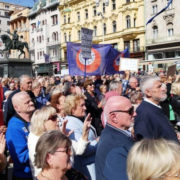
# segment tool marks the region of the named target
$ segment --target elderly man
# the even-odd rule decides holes
[[[130,100],[124,97],[120,96],[111,96],[106,103],[104,110],[105,115],[108,121],[106,126],[104,130],[101,135],[96,154],[95,162],[96,170],[96,179],[101,180],[116,180],[120,179],[123,180],[127,180],[126,167],[126,163],[127,155],[129,150],[133,144],[133,141],[131,137],[131,133],[127,130],[131,125],[136,114],[132,105],[131,104]]]
[[[155,76],[147,76],[143,78],[142,79],[140,83],[141,90],[144,94],[145,96],[144,100],[137,109],[137,116],[135,119],[134,129],[136,140],[140,140],[143,138],[151,138],[155,139],[162,138],[169,140],[173,140],[177,142],[178,142],[178,140],[175,132],[168,119],[162,110],[160,105],[159,105],[161,101],[164,101],[167,97],[166,93],[166,89],[161,82],[159,77]]]
[[[17,93],[12,97],[12,101],[15,112],[14,116],[9,121],[7,130],[6,134],[6,138],[7,146],[14,164],[14,170],[13,174],[15,180],[19,180],[23,179],[24,180],[28,180],[32,179],[32,177],[29,162],[29,156],[27,144],[27,137],[29,133],[28,127],[30,122],[31,116],[33,112],[35,109],[34,104],[31,100],[30,96],[24,91]]]
[[[12,104],[12,97],[17,93],[21,91],[27,91],[30,95],[32,98],[33,94],[31,91],[32,89],[32,78],[30,76],[26,75],[22,75],[19,79],[20,79],[20,89],[16,90],[12,93],[11,94],[8,98],[7,102],[5,103],[4,118],[5,123],[8,124],[8,122],[12,116],[13,116],[15,112]]]
[[[133,76],[133,78],[132,76],[129,80],[129,83],[126,90],[125,95],[125,96],[129,97],[129,96],[131,92],[140,90],[140,88],[138,86],[138,82],[137,78]]]

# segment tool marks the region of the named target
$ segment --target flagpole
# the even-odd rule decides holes
[[[87,59],[85,57],[84,61],[85,59],[85,63],[84,76],[84,82],[86,78],[86,61]]]

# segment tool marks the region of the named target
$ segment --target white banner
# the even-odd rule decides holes
[[[129,58],[122,58],[121,56],[120,61],[120,63],[119,70],[122,71],[128,70],[136,72],[138,72],[138,65],[139,59]]]

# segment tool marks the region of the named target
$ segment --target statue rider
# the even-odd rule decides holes
[[[12,40],[13,48],[17,48],[17,46],[19,39],[19,35],[17,33],[17,29],[16,31],[15,29],[13,34],[9,32],[8,32],[11,36],[12,34]]]

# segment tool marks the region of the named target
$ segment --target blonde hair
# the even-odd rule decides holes
[[[80,100],[83,99],[84,101],[85,97],[84,95],[68,95],[65,100],[63,107],[63,109],[66,115],[72,115],[72,111],[74,108],[75,110]]]
[[[44,106],[40,109],[35,111],[33,114],[31,119],[30,130],[32,133],[38,136],[42,135],[46,130],[45,131],[45,127],[44,125],[45,121],[47,121],[50,116],[56,114],[56,109],[53,107],[49,105],[48,106]]]
[[[180,172],[180,146],[174,142],[161,139],[153,140],[155,139],[143,139],[142,141],[138,142],[133,146],[128,155],[127,164],[127,171],[129,180],[144,180],[159,179],[163,179],[163,177],[174,176],[178,175]]]
[[[178,95],[180,95],[180,82],[174,82],[171,87],[171,94]]]

